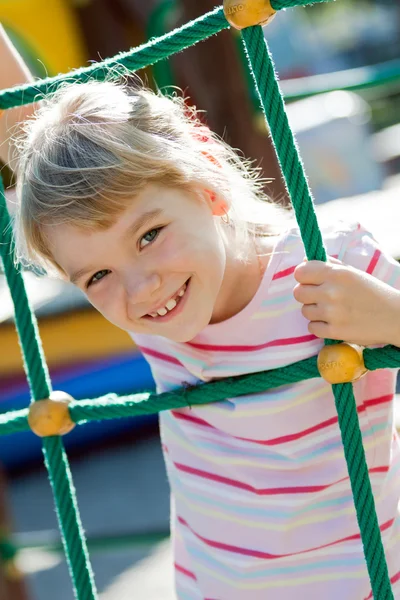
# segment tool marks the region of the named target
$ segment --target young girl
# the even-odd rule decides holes
[[[20,255],[75,283],[106,318],[131,334],[151,366],[159,392],[215,379],[281,367],[317,354],[324,342],[315,335],[332,334],[321,300],[311,293],[323,289],[313,263],[303,266],[304,248],[293,218],[264,199],[257,173],[196,119],[182,101],[119,83],[92,83],[66,86],[40,108],[36,119],[30,121],[22,146],[18,174],[19,211],[15,222]],[[263,600],[267,598],[321,600],[366,600],[371,594],[331,387],[321,377],[214,404],[163,412],[160,416],[161,438],[172,495],[171,526],[175,558],[176,590],[178,600]],[[382,370],[367,373],[354,387],[361,430],[395,598],[400,599],[399,443],[392,420],[396,371]],[[359,224],[341,224],[323,230],[328,255],[369,275],[365,289],[373,290],[379,279],[395,291],[400,288],[400,268]],[[397,341],[369,334],[355,328],[351,336],[363,342]],[[340,295],[330,286],[322,301]],[[364,305],[354,312],[361,323]],[[347,270],[335,262],[331,272]]]

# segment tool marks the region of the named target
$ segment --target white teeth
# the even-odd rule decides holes
[[[171,299],[167,302],[166,307],[169,311],[173,309],[176,305],[177,303],[175,299]]]
[[[157,312],[149,313],[151,317],[155,318],[159,316],[164,316],[166,315],[168,311],[170,311],[175,308],[177,304],[177,300],[176,298],[181,297],[183,296],[186,290],[187,286],[185,283],[182,289],[181,289],[175,298],[172,298],[166,303],[165,307],[158,309]]]

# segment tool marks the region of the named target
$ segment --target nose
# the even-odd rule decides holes
[[[146,273],[145,272],[139,273],[136,269],[125,276],[125,291],[128,304],[132,305],[147,302],[155,292],[159,289],[161,282],[160,276],[156,272]]]

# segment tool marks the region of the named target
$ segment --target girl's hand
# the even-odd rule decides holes
[[[294,289],[294,296],[297,301],[303,304],[302,313],[310,322],[308,328],[310,332],[318,337],[336,339],[356,343],[363,346],[379,344],[389,344],[400,345],[400,292],[370,275],[346,265],[330,257],[328,263],[317,261],[304,262],[295,268],[294,276],[298,283]]]

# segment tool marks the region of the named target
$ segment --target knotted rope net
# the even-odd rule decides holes
[[[326,261],[327,257],[315,212],[312,198],[296,143],[289,125],[282,96],[267,43],[260,25],[254,24],[241,28],[241,35],[254,83],[272,138],[293,206],[308,259]],[[96,399],[70,402],[67,407],[68,417],[73,424],[82,424],[89,421],[156,413],[161,411],[220,401],[226,398],[254,393],[320,376],[316,356],[278,369],[208,383],[161,394],[145,393],[118,397],[112,394]],[[83,82],[93,79],[103,80],[111,70],[118,75],[118,69],[135,71],[164,59],[230,26],[226,16],[246,10],[246,2],[239,4],[227,2],[224,8],[220,7],[181,27],[134,49],[92,66],[74,71],[66,75],[45,79],[0,92],[0,110],[34,102],[53,92],[66,81]],[[333,389],[344,450],[374,600],[394,600],[391,587],[359,425],[352,383],[333,384]],[[80,517],[70,468],[61,437],[57,435],[43,436],[43,452],[54,496],[61,534],[75,593],[77,600],[96,600],[97,593]],[[3,184],[0,179],[0,226],[1,236],[0,253],[15,309],[15,320],[31,394],[31,406],[51,396],[51,382],[41,345],[36,319],[30,307],[20,268],[15,265],[11,221],[7,210]],[[397,347],[388,346],[378,349],[365,349],[363,353],[365,367],[369,370],[400,367],[400,351]],[[30,429],[27,409],[0,414],[0,434],[5,435]],[[290,7],[311,4],[308,0],[264,0],[273,12]],[[4,542],[0,547],[7,548],[3,558],[10,558],[13,554]],[[330,0],[313,0],[314,4]],[[326,345],[334,344],[331,340],[325,340]]]

